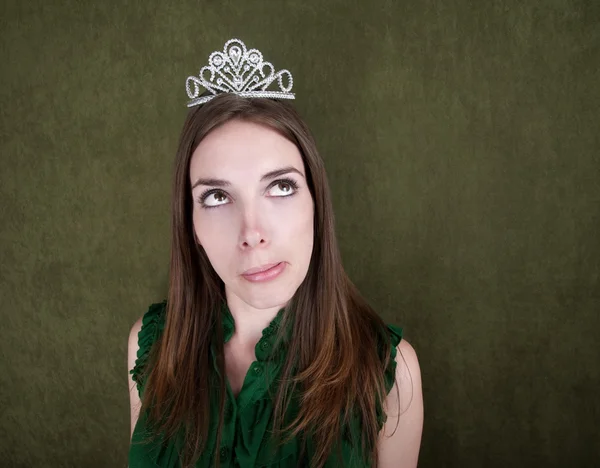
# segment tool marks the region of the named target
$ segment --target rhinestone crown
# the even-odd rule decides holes
[[[243,97],[256,97],[286,99],[295,99],[295,95],[291,91],[293,84],[293,78],[290,72],[284,69],[274,73],[274,67],[270,62],[264,61],[262,53],[256,49],[247,50],[246,46],[241,40],[234,38],[226,42],[222,51],[215,51],[210,54],[208,61],[208,65],[201,68],[198,76],[189,76],[186,81],[186,90],[190,100],[186,106],[191,107],[202,104],[212,99],[220,92],[233,93]],[[266,89],[276,78],[281,91],[267,91]],[[214,94],[200,97],[200,86]],[[287,78],[287,87],[283,82],[283,77]],[[210,72],[210,78],[206,79],[206,72]]]

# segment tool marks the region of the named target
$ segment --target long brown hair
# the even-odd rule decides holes
[[[274,431],[278,437],[299,437],[304,441],[308,433],[315,444],[311,466],[322,467],[352,416],[361,420],[361,449],[368,462],[376,467],[378,429],[376,408],[385,398],[384,372],[391,355],[390,343],[385,338],[385,324],[363,298],[344,271],[335,233],[333,208],[324,165],[310,131],[292,105],[282,100],[242,98],[229,93],[218,95],[206,104],[191,109],[184,124],[176,156],[172,189],[172,235],[169,288],[164,332],[150,355],[141,413],[149,409],[148,422],[168,439],[173,438],[183,427],[185,435],[180,459],[183,467],[193,465],[203,451],[209,428],[211,396],[219,402],[219,420],[216,439],[219,448],[226,392],[221,305],[225,299],[224,284],[212,267],[203,249],[196,241],[192,219],[192,200],[189,169],[192,153],[204,137],[213,129],[233,119],[250,121],[270,127],[295,144],[302,155],[309,189],[314,201],[314,245],[307,275],[287,305],[283,315],[281,330],[293,327],[278,389],[274,399]],[[283,428],[285,411],[292,397],[299,398],[299,411],[295,419]],[[216,377],[210,358],[210,346],[214,346],[220,377]],[[219,465],[219,450],[215,450],[215,466]]]

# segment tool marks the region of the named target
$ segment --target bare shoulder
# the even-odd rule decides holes
[[[402,400],[401,412],[407,411],[410,407],[410,401],[414,395],[412,395],[417,388],[421,390],[421,375],[419,361],[414,347],[407,341],[402,339],[397,347],[397,354],[396,359],[397,363],[396,370],[396,384],[399,384],[400,396]]]
[[[141,404],[136,385],[132,378],[130,371],[134,368],[137,357],[137,353],[139,349],[138,335],[142,327],[143,315],[133,324],[130,330],[128,340],[127,366],[128,374],[128,382],[130,401],[130,415],[131,423],[130,428],[132,434],[139,415],[140,405]]]
[[[143,315],[133,324],[129,332],[128,343],[128,371],[132,370],[135,364],[137,357],[137,353],[139,349],[138,336],[142,326]]]
[[[137,349],[138,343],[138,335],[142,327],[143,317],[142,315],[132,326],[130,330],[129,337],[129,346],[130,348],[133,343]]]
[[[387,420],[379,435],[378,445],[379,459],[379,468],[416,468],[420,447],[423,425],[423,398],[420,366],[416,351],[408,341],[402,339],[397,347],[395,382],[384,403],[384,409],[387,415]]]

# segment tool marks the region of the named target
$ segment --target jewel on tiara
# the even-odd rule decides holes
[[[186,89],[190,100],[186,106],[191,107],[207,102],[212,99],[220,92],[236,94],[243,97],[256,97],[286,99],[295,99],[294,93],[290,93],[293,83],[293,78],[290,72],[284,69],[274,73],[274,67],[270,62],[264,61],[262,53],[256,49],[247,50],[246,46],[241,40],[234,38],[227,41],[224,46],[223,52],[215,51],[210,54],[207,66],[200,69],[199,76],[189,76],[186,81]],[[266,88],[277,78],[281,91],[267,91]],[[214,94],[200,97],[200,86]],[[287,77],[289,86],[284,86],[282,77]],[[210,79],[205,78],[205,72],[210,72]],[[267,71],[262,70],[266,67]]]

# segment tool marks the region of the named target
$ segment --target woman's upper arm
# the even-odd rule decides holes
[[[402,339],[397,348],[398,352],[396,358],[396,380],[384,403],[384,409],[387,415],[387,419],[380,433],[378,442],[379,468],[416,468],[417,464],[421,441],[424,414],[422,388],[420,367],[415,350],[406,340]]]
[[[137,353],[139,348],[138,341],[138,334],[142,326],[142,317],[135,322],[130,331],[128,342],[128,381],[130,401],[130,414],[131,420],[130,437],[132,436],[139,414],[141,403],[136,384],[133,380],[130,371],[134,368],[137,357]]]

